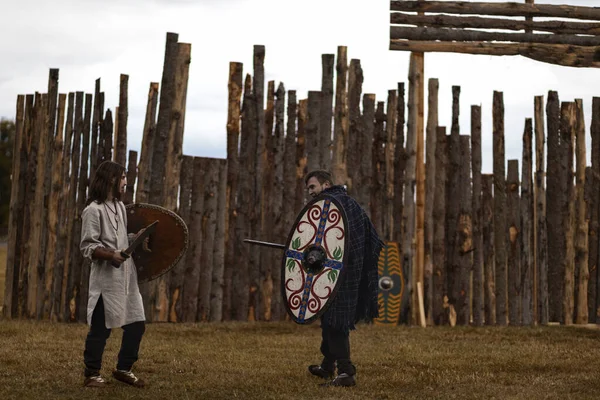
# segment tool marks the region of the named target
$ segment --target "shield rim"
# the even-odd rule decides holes
[[[148,282],[156,279],[172,270],[183,258],[187,252],[189,245],[189,230],[186,223],[183,220],[178,214],[164,207],[158,205],[146,203],[131,203],[126,206],[126,211],[135,208],[142,208],[153,209],[161,212],[164,214],[168,215],[174,219],[178,225],[182,226],[184,231],[184,245],[182,250],[177,257],[171,264],[171,265],[159,274],[154,274],[144,279],[140,279],[138,273],[138,282],[139,284]],[[136,232],[127,232],[131,234]],[[138,269],[136,264],[136,273]],[[129,216],[127,220],[129,223]]]
[[[286,262],[287,258],[284,252],[281,264],[281,274],[282,278],[280,284],[281,293],[286,311],[292,320],[296,323],[302,325],[306,325],[311,323],[322,316],[329,308],[333,302],[342,283],[345,278],[348,255],[347,249],[349,244],[347,233],[344,239],[344,254],[342,262],[343,266],[340,271],[336,285],[335,285],[329,298],[325,305],[315,314],[310,318],[299,321],[298,319],[289,308],[286,296],[285,279]],[[289,248],[296,228],[302,217],[310,208],[314,204],[320,201],[329,199],[340,211],[341,217],[347,232],[349,227],[345,210],[337,199],[333,196],[324,192],[307,203],[304,207],[298,214],[293,225],[290,229],[285,244],[285,249]]]

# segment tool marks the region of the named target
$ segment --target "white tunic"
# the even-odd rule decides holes
[[[87,311],[87,322],[91,325],[93,311],[101,294],[104,304],[106,328],[110,329],[120,327],[138,321],[145,321],[145,317],[142,298],[138,286],[137,272],[132,258],[127,259],[119,268],[112,267],[110,261],[93,259],[92,254],[97,247],[104,247],[114,250],[128,248],[129,240],[126,227],[127,219],[126,210],[124,205],[121,201],[113,202],[99,204],[94,201],[83,210],[82,217],[82,225],[80,249],[84,257],[91,260],[91,269],[89,281],[89,293]],[[116,209],[117,215],[113,214]]]

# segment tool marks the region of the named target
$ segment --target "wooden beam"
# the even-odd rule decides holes
[[[510,2],[499,3],[477,2],[459,2],[437,1],[429,1],[425,2],[392,0],[390,3],[390,11],[397,11],[426,12],[483,15],[495,15],[525,17],[547,17],[570,18],[592,20],[600,20],[600,7],[590,7],[563,5],[531,4],[526,4]]]
[[[521,31],[526,30],[550,32],[560,34],[577,34],[600,35],[600,25],[596,22],[581,22],[554,20],[548,21],[526,21],[501,18],[493,18],[462,16],[449,15],[445,14],[429,15],[418,15],[398,12],[390,13],[390,24],[396,24],[411,25],[444,28],[477,29],[497,29]]]
[[[390,41],[390,50],[432,52],[451,52],[455,53],[505,56],[516,55],[521,55],[535,60],[559,65],[577,67],[600,67],[600,49],[596,47],[592,47],[552,44],[543,44],[497,43],[475,42],[465,43],[406,40],[394,39]]]
[[[456,29],[429,27],[418,27],[390,26],[390,39],[429,40],[452,41],[466,41],[470,42],[485,41],[553,44],[563,44],[583,46],[600,46],[600,36],[583,36],[547,33],[516,33],[494,32],[475,30]]]

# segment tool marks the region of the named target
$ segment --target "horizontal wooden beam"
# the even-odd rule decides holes
[[[432,27],[486,29],[523,30],[528,30],[548,32],[560,34],[579,34],[600,35],[600,22],[584,22],[562,21],[557,20],[549,21],[528,21],[503,18],[488,18],[464,16],[459,16],[443,14],[431,15],[418,15],[399,12],[393,12],[390,16],[390,24],[398,24],[424,26]]]
[[[446,41],[490,41],[507,42],[530,43],[558,44],[562,44],[584,46],[600,46],[600,36],[580,36],[574,35],[552,34],[522,33],[510,33],[441,28],[392,26],[390,29],[390,39],[403,39],[427,41],[435,40]]]
[[[600,50],[592,47],[553,44],[523,44],[517,43],[511,44],[480,42],[461,43],[453,42],[420,41],[391,39],[390,44],[390,50],[408,51],[415,52],[446,52],[468,54],[507,56],[521,55],[535,60],[558,65],[576,67],[591,67],[600,68]]]
[[[445,13],[456,14],[491,15],[511,16],[520,17],[548,17],[569,18],[589,20],[600,20],[600,7],[590,7],[563,5],[529,4],[509,2],[501,3],[471,2],[419,1],[407,1],[391,0],[390,7],[392,11]]]

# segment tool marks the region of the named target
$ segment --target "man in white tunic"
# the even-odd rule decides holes
[[[137,360],[141,340],[145,330],[145,317],[142,299],[138,285],[137,272],[132,258],[123,258],[120,251],[127,248],[134,235],[127,235],[127,218],[125,206],[120,200],[121,195],[125,190],[126,183],[125,168],[117,163],[105,161],[98,168],[90,187],[87,205],[82,214],[82,229],[80,249],[84,257],[91,260],[91,266],[87,312],[87,319],[90,329],[86,339],[84,352],[85,374],[84,385],[88,387],[103,387],[106,383],[100,374],[104,348],[112,328],[122,327],[123,331],[122,343],[113,377],[118,380],[137,387],[143,387],[145,383],[130,371]]]

